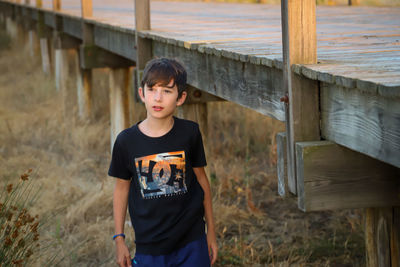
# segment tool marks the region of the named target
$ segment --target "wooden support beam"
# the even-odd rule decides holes
[[[61,0],[53,0],[52,2],[53,6],[53,10],[56,11],[61,11]]]
[[[144,68],[147,62],[152,59],[152,41],[149,39],[141,38],[138,33],[139,32],[145,30],[151,30],[150,15],[150,0],[135,0],[135,36],[136,48],[137,52],[136,63],[137,70],[136,71],[136,76],[137,88],[139,88],[143,73]]]
[[[86,119],[90,118],[91,113],[92,99],[92,69],[85,69],[81,68],[82,64],[82,59],[81,55],[80,50],[77,50],[79,61],[79,63],[76,67],[77,86],[78,108],[78,114],[80,119]],[[93,25],[89,24],[82,20],[82,36],[84,46],[91,46],[94,44],[94,40]],[[82,17],[88,16],[91,11],[91,1],[82,0]]]
[[[81,45],[80,48],[80,60],[81,68],[84,69],[102,68],[106,67],[113,68],[124,68],[134,66],[134,62],[130,61],[130,60],[117,55],[94,45]]]
[[[317,141],[315,142],[300,142],[296,144],[296,151],[298,182],[298,204],[300,209],[304,211],[311,211],[335,209],[394,206],[400,204],[400,169],[346,148],[329,141]]]
[[[367,208],[365,212],[365,233],[367,264],[368,267],[396,267],[400,266],[399,254],[400,252],[400,234],[399,230],[400,224],[400,207],[388,207],[384,208]]]
[[[120,68],[116,69],[110,69],[109,78],[110,97],[111,133],[110,138],[111,150],[115,140],[118,134],[123,130],[129,127],[130,120],[129,115],[130,91],[132,77],[131,68]]]
[[[81,14],[83,18],[92,17],[93,13],[92,2],[92,0],[81,0]]]
[[[287,92],[287,98],[288,108],[286,114],[287,151],[288,157],[288,184],[290,192],[296,194],[297,187],[296,174],[295,143],[299,141],[305,141],[320,140],[319,119],[319,100],[318,83],[297,75],[291,69],[291,65],[296,64],[315,64],[317,60],[316,47],[316,4],[315,0],[281,0],[282,24],[283,62],[284,83],[284,87]]]
[[[29,42],[29,49],[30,55],[32,58],[36,55],[38,54],[40,45],[39,42],[39,40],[36,31],[32,30],[29,30],[28,34]]]
[[[49,40],[46,38],[40,38],[40,47],[42,63],[42,69],[45,74],[51,74],[51,51],[49,43]]]
[[[42,8],[43,7],[43,3],[42,0],[36,0],[35,2],[35,6],[38,8]]]
[[[278,187],[278,193],[281,197],[285,197],[289,196],[288,180],[287,171],[287,151],[286,136],[286,132],[281,132],[276,135],[277,151],[277,165]]]
[[[185,104],[193,104],[206,103],[212,101],[226,101],[226,100],[206,92],[198,89],[192,86],[188,85],[187,88],[187,97],[185,101]]]

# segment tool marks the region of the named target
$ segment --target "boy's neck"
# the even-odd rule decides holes
[[[172,128],[174,123],[174,119],[173,116],[161,119],[157,119],[149,116],[146,119],[141,122],[138,126],[141,132],[148,136],[153,137],[159,137],[164,135],[169,132]]]

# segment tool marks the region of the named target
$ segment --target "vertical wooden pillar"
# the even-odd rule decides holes
[[[53,5],[53,10],[56,11],[61,11],[61,0],[54,0],[52,1]]]
[[[129,127],[130,122],[129,113],[130,93],[131,79],[132,75],[131,68],[111,68],[109,75],[110,101],[111,133],[110,138],[111,150],[115,140],[118,134],[123,130]]]
[[[299,141],[315,141],[320,140],[319,117],[319,101],[318,82],[306,79],[295,74],[291,70],[291,64],[313,64],[317,62],[316,45],[316,4],[315,0],[281,0],[282,21],[283,61],[284,85],[288,95],[288,111],[286,114],[286,128],[287,144],[288,166],[288,184],[289,190],[296,195],[297,189],[296,176],[295,143]]]
[[[52,61],[52,52],[51,54],[52,49],[51,47],[52,45],[48,37],[49,33],[44,20],[44,13],[40,11],[38,13],[37,25],[36,23],[37,29],[37,33],[39,38],[42,63],[42,68],[45,74],[51,74],[52,68],[51,69]],[[41,7],[42,4],[41,1],[36,1],[37,7]]]
[[[140,87],[140,83],[142,78],[144,68],[146,64],[152,57],[152,49],[151,40],[139,37],[138,32],[145,30],[151,30],[150,13],[150,0],[135,0],[135,29],[136,55],[136,72],[137,78],[136,76],[137,87]]]
[[[281,132],[276,135],[277,151],[277,165],[278,187],[278,194],[282,197],[290,196],[289,195],[289,191],[287,177],[287,153],[286,134],[285,132]]]
[[[367,208],[365,214],[365,235],[367,258],[367,266],[372,267],[372,266],[377,267],[396,267],[400,266],[399,253],[400,253],[399,246],[400,236],[399,227],[400,223],[399,218],[400,220],[400,207],[390,207],[386,208]]]
[[[89,118],[91,113],[92,79],[92,69],[82,69],[79,63],[76,69],[77,83],[78,109],[78,114],[80,119],[85,119]],[[87,24],[84,20],[82,21],[83,39],[83,45],[92,45],[94,42],[93,29],[93,25]],[[81,11],[83,19],[87,17],[92,17],[92,0],[81,0]]]
[[[37,34],[33,29],[30,29],[28,33],[28,37],[29,41],[28,40],[30,56],[33,57],[38,53],[39,49],[39,42]]]

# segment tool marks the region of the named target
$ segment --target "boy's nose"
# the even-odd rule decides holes
[[[156,101],[161,101],[161,92],[160,91],[156,91],[154,95],[155,102]]]

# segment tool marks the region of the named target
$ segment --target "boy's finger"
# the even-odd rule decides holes
[[[212,247],[212,260],[211,264],[214,264],[217,258],[217,249],[214,247]]]
[[[125,257],[126,261],[126,265],[127,267],[131,267],[132,265],[131,258],[130,260],[130,255],[128,255]]]

